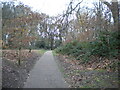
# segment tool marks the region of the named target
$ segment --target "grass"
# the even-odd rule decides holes
[[[57,56],[58,54],[54,51],[56,50],[52,50],[53,56]],[[60,66],[59,67],[60,71],[63,72],[64,72],[64,68]]]
[[[0,48],[0,57],[2,57],[2,50]]]
[[[59,55],[54,51],[56,50],[52,50],[53,56]]]
[[[61,72],[64,72],[64,68],[61,67],[59,68]]]
[[[86,86],[82,86],[79,88],[92,88],[90,86],[84,85]]]
[[[96,71],[103,72],[107,71],[103,69],[98,69]]]
[[[64,68],[59,65],[58,66],[61,73],[62,71],[62,74],[64,78],[68,76],[69,75],[63,72],[65,72]],[[58,54],[54,51],[56,50],[52,50],[53,56],[57,56]]]
[[[42,49],[38,51],[40,52],[38,53],[44,54],[47,50]]]
[[[32,50],[35,52],[39,54],[43,54],[48,50],[41,49],[39,50]]]

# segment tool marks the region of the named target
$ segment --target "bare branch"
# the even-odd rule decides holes
[[[99,0],[109,7],[110,11],[112,7],[110,3],[105,0]]]
[[[75,7],[71,9],[72,10],[63,15],[63,17],[67,15],[72,13],[72,11],[74,11],[78,6],[79,5],[84,1],[82,0],[82,1],[78,3]],[[70,3],[71,5],[71,2]]]

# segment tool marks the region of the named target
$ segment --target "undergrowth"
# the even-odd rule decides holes
[[[68,43],[67,44],[57,48],[56,50],[55,48],[55,52],[58,53],[74,57],[76,60],[80,60],[84,63],[88,63],[86,62],[90,61],[90,57],[93,56],[101,57],[110,58],[117,58],[119,54],[118,55],[118,51],[120,43],[119,38],[120,40],[120,33],[116,32],[111,32],[103,31],[105,32],[100,32],[98,39],[94,41],[88,42],[82,42],[75,40]]]

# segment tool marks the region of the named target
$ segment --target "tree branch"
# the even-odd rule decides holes
[[[74,11],[78,6],[79,5],[84,1],[82,0],[82,1],[78,3],[75,7],[71,9],[72,10],[63,15],[63,17],[67,15],[72,13],[72,11]],[[70,3],[71,3],[71,2],[70,1]]]
[[[99,0],[102,2],[106,5],[107,5],[110,10],[112,9],[112,7],[110,3],[105,0]]]

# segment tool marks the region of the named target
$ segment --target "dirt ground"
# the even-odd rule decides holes
[[[27,52],[29,51],[22,51],[21,58],[21,63],[22,64],[18,65],[18,59],[15,55],[14,51],[12,52],[8,51],[4,51],[2,54],[2,88],[21,88],[23,87],[25,82],[26,82],[27,76],[28,78],[29,73],[35,64],[36,62],[41,56],[40,54],[34,52],[30,53]]]
[[[90,69],[92,68],[85,69],[88,68],[81,65],[82,64],[77,64],[71,60],[66,58],[62,55],[59,55],[55,56],[55,57],[59,65],[61,72],[63,72],[64,77],[66,81],[69,85],[70,88],[104,88],[102,89],[107,88],[119,88],[118,82],[119,83],[118,77],[118,73],[117,71],[115,72],[111,71],[107,71],[103,69]]]

